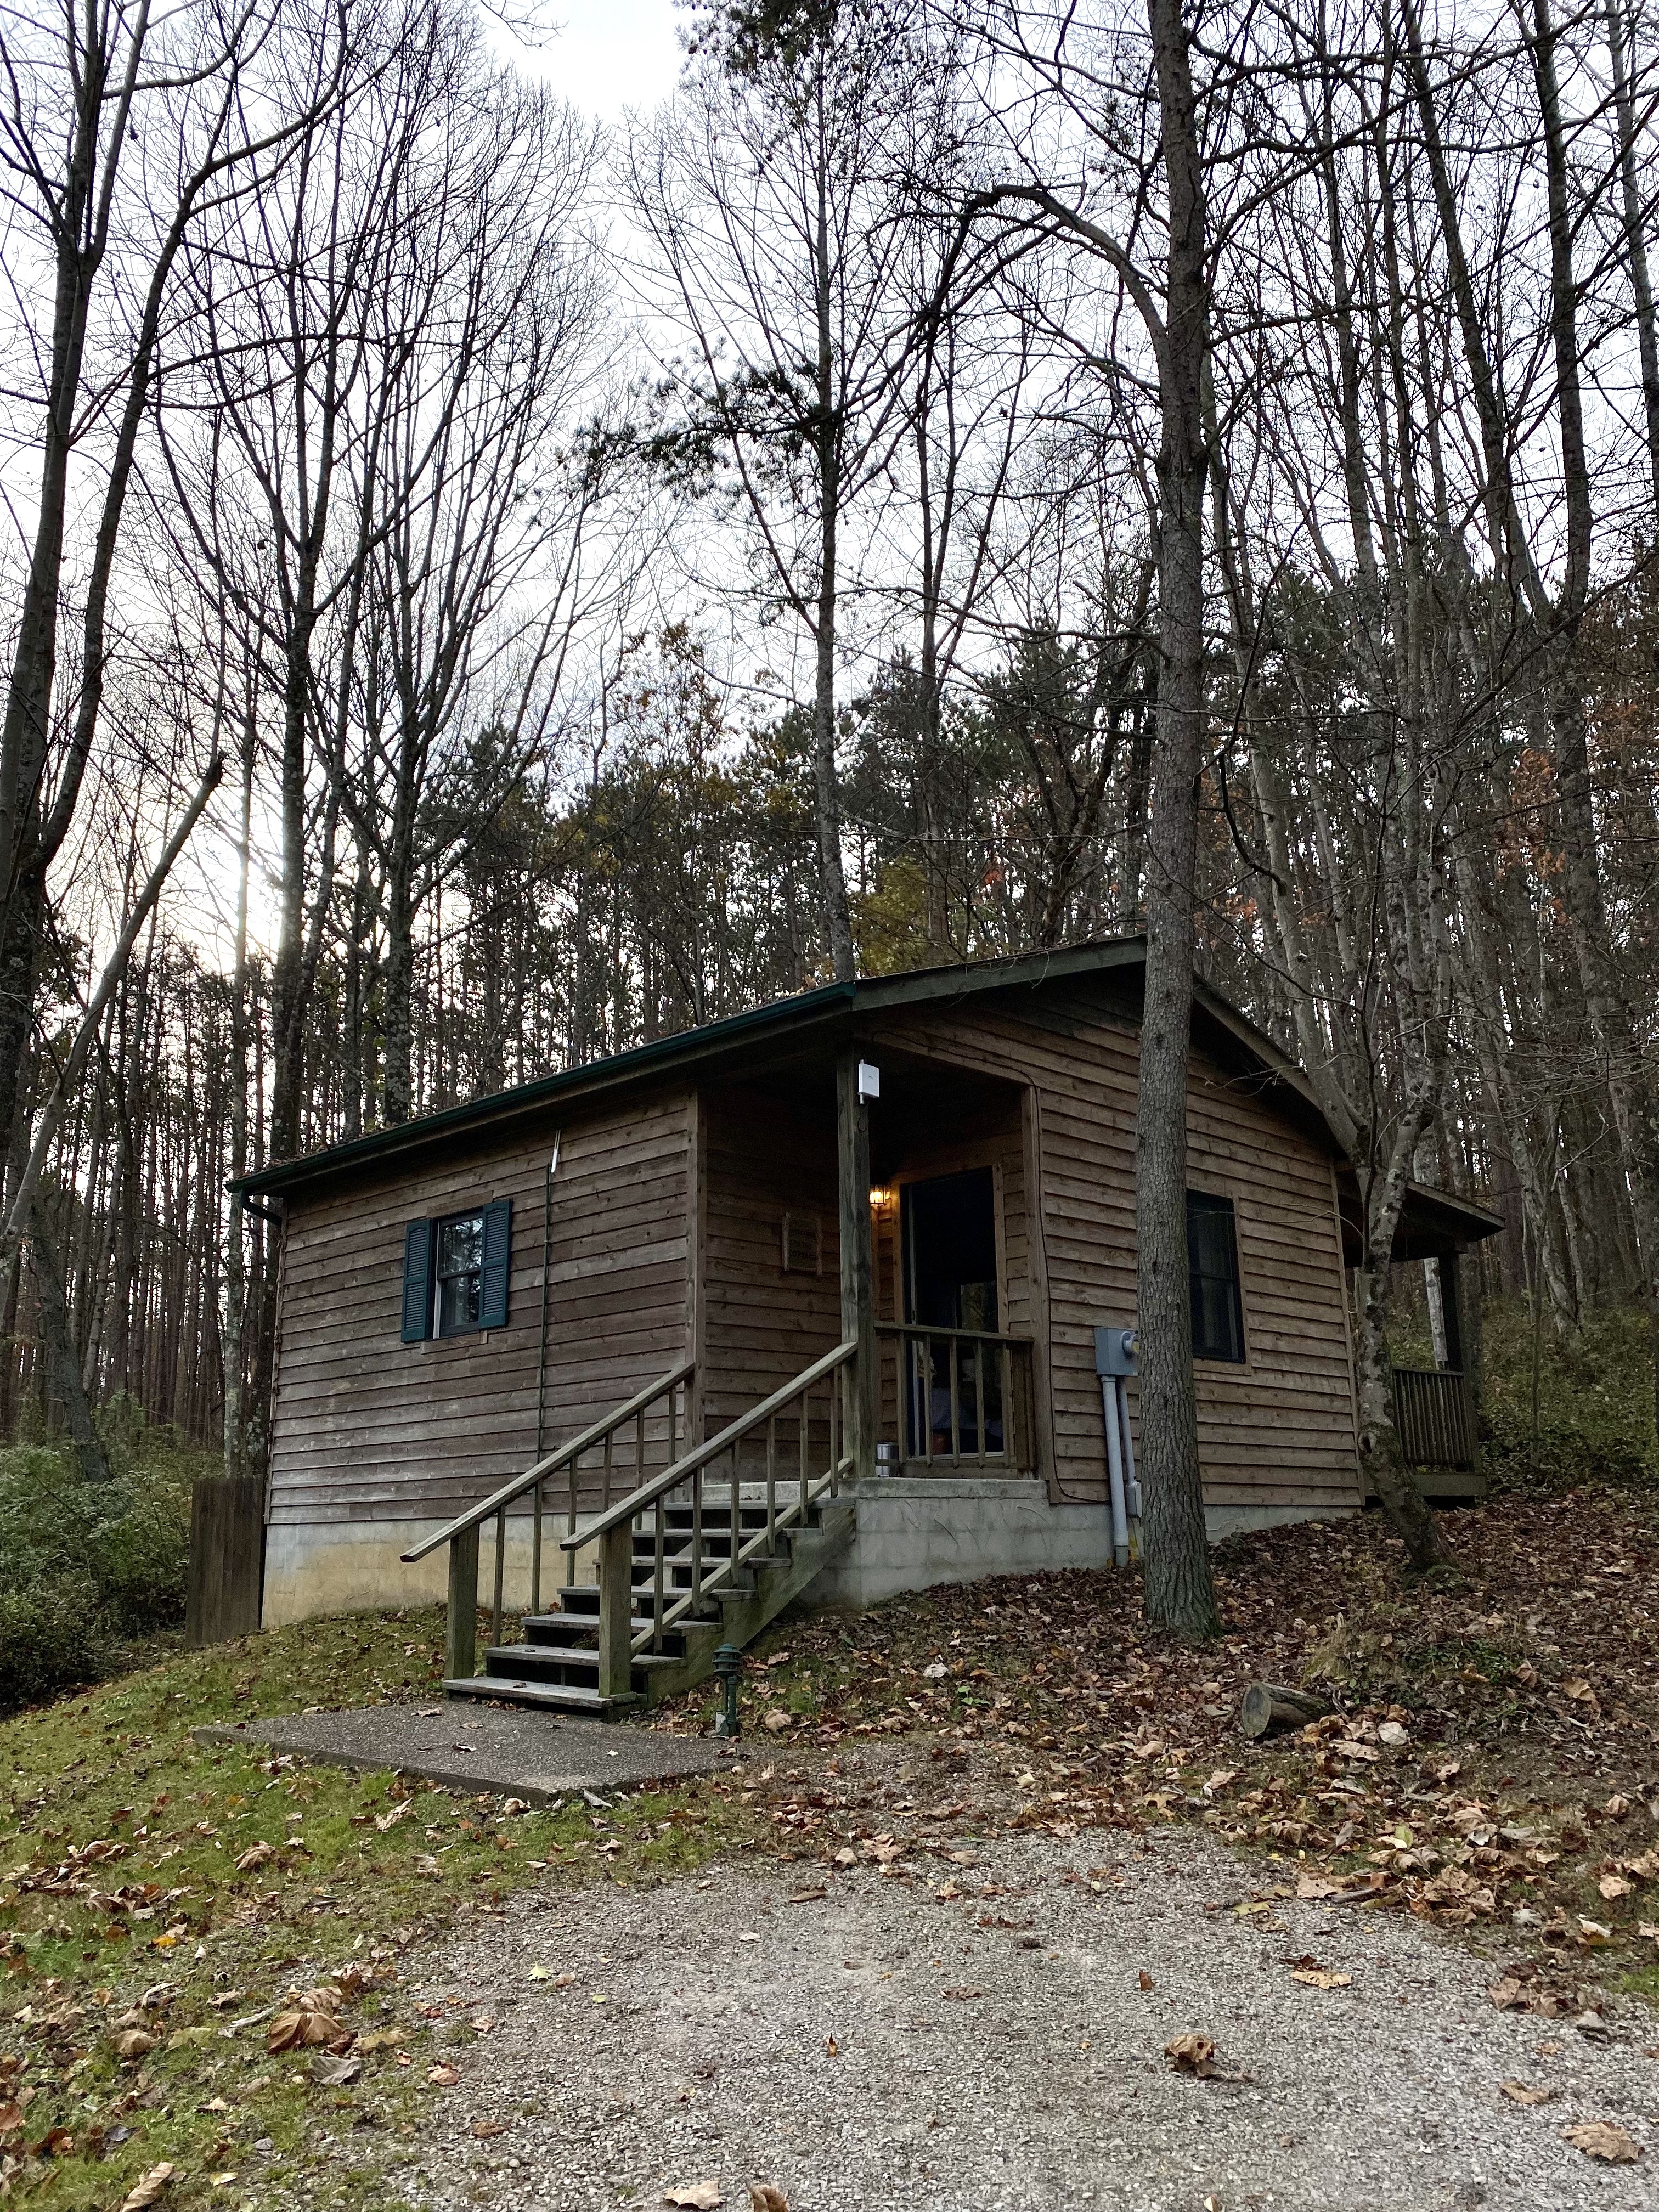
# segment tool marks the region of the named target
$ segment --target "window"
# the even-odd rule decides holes
[[[436,1224],[434,1280],[434,1334],[441,1337],[469,1332],[478,1328],[483,1251],[483,1213],[480,1212],[441,1220]]]
[[[512,1201],[501,1199],[462,1213],[409,1223],[405,1233],[401,1335],[405,1344],[504,1328],[507,1322],[511,1245]]]
[[[1231,1198],[1188,1191],[1186,1202],[1193,1353],[1194,1358],[1243,1364],[1245,1358],[1234,1205]]]

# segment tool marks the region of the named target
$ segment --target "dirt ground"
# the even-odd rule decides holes
[[[781,2190],[792,2212],[846,2212],[850,2205],[944,2212],[1083,2206],[1145,2212],[1632,2212],[1652,2203],[1659,2150],[1659,2019],[1632,2000],[1590,2032],[1494,2007],[1490,1968],[1407,1914],[1273,1897],[1261,1866],[1189,1832],[1094,1832],[1066,1843],[1045,1834],[958,1840],[948,1863],[864,1863],[840,1872],[725,1863],[647,1893],[617,1889],[519,1903],[459,1929],[410,1995],[452,2024],[438,2036],[457,2078],[434,2099],[401,2185],[434,2212],[483,2204],[507,2212],[659,2205],[687,2188],[747,2212],[750,2183]],[[1565,2128],[1612,2121],[1641,2149],[1634,2165],[1600,2163],[1562,2138]],[[1212,2079],[1176,2071],[1165,2047],[1194,2032],[1217,2045]],[[1505,2081],[1548,2100],[1516,2103]]]

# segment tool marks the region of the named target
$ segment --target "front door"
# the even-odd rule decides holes
[[[940,1333],[911,1341],[907,1370],[908,1455],[916,1458],[998,1455],[1003,1449],[1001,1361],[994,1345],[974,1342],[975,1335],[994,1334],[1000,1328],[994,1176],[989,1166],[903,1184],[902,1191],[902,1258],[906,1319]]]

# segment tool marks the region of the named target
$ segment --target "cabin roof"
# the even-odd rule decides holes
[[[872,1017],[927,1004],[948,1004],[995,993],[1022,994],[1095,978],[1115,979],[1127,1011],[1139,1014],[1146,949],[1144,935],[1133,935],[1036,952],[827,984],[726,1018],[264,1169],[238,1180],[231,1188],[247,1195],[295,1193],[365,1169],[410,1163],[461,1136],[474,1137],[538,1115],[546,1106],[600,1098],[677,1075],[720,1072],[807,1044],[844,1041],[841,1034]],[[1194,990],[1194,1037],[1241,1085],[1273,1097],[1279,1109],[1340,1159],[1343,1156],[1304,1073],[1242,1012],[1201,982]],[[1456,1249],[1495,1232],[1501,1219],[1466,1201],[1413,1184],[1408,1206],[1417,1224],[1417,1249]]]

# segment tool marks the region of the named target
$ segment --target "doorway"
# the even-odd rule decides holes
[[[988,1165],[902,1185],[902,1263],[906,1321],[940,1333],[909,1339],[907,1372],[907,1453],[913,1459],[1000,1454],[1004,1448],[1002,1363],[994,1346],[974,1340],[997,1334],[1000,1325],[995,1178]]]

